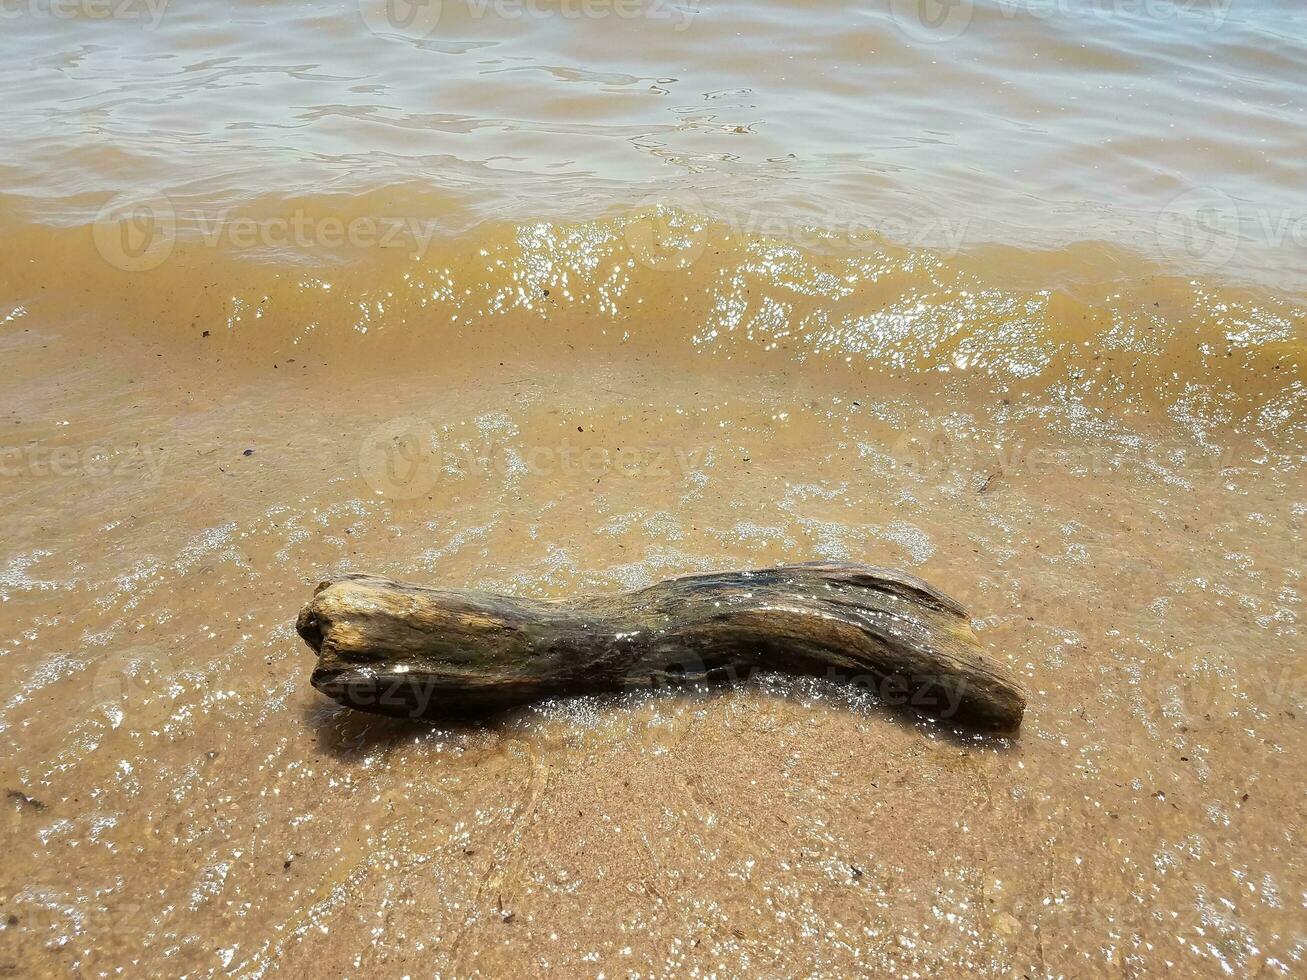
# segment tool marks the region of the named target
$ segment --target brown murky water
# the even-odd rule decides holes
[[[1078,21],[977,4],[958,36],[925,40],[880,11],[705,3],[689,27],[535,11],[525,19],[444,12],[425,36],[364,29],[369,20],[248,4],[166,12],[155,28],[35,16],[13,19],[5,74],[45,82],[14,116],[0,217],[0,542],[0,786],[8,854],[0,878],[0,975],[627,976],[1298,976],[1307,950],[1302,637],[1305,382],[1300,243],[1251,234],[1262,204],[1293,217],[1292,169],[1252,147],[1303,141],[1284,116],[1300,85],[1296,9],[1272,3],[1191,36],[1164,19],[1101,20],[1109,40],[1065,46]],[[907,567],[963,600],[989,655],[1010,664],[1031,692],[1021,737],[994,741],[886,711],[870,693],[817,680],[767,678],[746,687],[547,702],[484,727],[446,729],[354,715],[316,695],[293,617],[319,580],[342,570],[541,596],[634,588],[677,573],[825,557]],[[896,197],[939,209],[973,229],[960,244],[819,218],[829,203],[889,215]],[[1096,83],[1139,94],[1117,124],[1130,146],[1102,144],[1108,105],[1037,124],[1038,97],[1071,103]],[[1236,201],[1244,233],[1168,205],[1184,166]],[[1006,175],[1001,118],[1048,129],[1039,147],[1068,166]],[[1205,52],[1222,60],[1190,81],[1234,93],[1183,113],[1159,64]],[[1186,124],[1258,98],[1240,134],[1155,135],[1164,111]],[[998,38],[1060,59],[1058,68],[1004,66]],[[864,135],[883,122],[886,142],[849,147],[841,107]],[[914,121],[943,85],[960,100],[930,123]],[[868,76],[889,74],[901,89],[867,104]],[[1010,82],[1007,96],[976,87],[968,73]],[[954,59],[928,82],[905,69]],[[1180,212],[1184,249],[1160,234]],[[882,167],[891,145],[913,166]]]

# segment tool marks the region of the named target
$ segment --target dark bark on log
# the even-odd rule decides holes
[[[686,576],[625,594],[560,601],[539,601],[468,591],[417,587],[369,575],[351,575],[320,585],[297,619],[297,630],[319,656],[312,685],[340,703],[366,711],[403,717],[443,717],[490,713],[546,697],[747,677],[760,670],[824,676],[872,686],[886,699],[984,731],[1013,731],[1021,724],[1026,697],[1006,670],[983,657],[964,608],[920,579],[902,572],[834,562]]]

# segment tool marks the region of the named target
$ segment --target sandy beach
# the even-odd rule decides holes
[[[438,18],[393,24],[371,7],[286,8],[243,2],[61,17],[35,6],[6,22],[6,87],[25,85],[0,162],[0,785],[8,855],[0,881],[0,976],[567,976],[1294,977],[1305,954],[1303,568],[1305,400],[1301,160],[1302,14],[1291,7],[1112,11],[976,3],[955,36],[889,6],[710,3],[603,9],[437,5]],[[766,676],[742,685],[551,699],[476,725],[393,720],[352,712],[317,694],[294,618],[320,580],[363,569],[407,581],[544,598],[632,590],[678,574],[821,559],[888,565],[919,575],[964,603],[985,654],[1014,673],[1030,696],[1020,736],[999,739],[887,709],[872,692],[823,679]]]

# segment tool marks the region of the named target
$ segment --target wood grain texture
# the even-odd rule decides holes
[[[623,594],[548,601],[404,584],[364,573],[321,584],[298,617],[297,630],[319,657],[311,681],[319,691],[352,708],[402,717],[445,717],[491,713],[546,697],[748,677],[760,670],[824,676],[872,687],[882,698],[977,729],[1004,732],[1019,728],[1026,698],[1008,672],[982,654],[966,613],[957,602],[916,577],[901,572],[848,563],[821,562],[755,570],[689,575]]]

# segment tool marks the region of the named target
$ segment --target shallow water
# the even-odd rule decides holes
[[[854,239],[870,235],[957,253],[992,243],[1058,248],[1077,241],[1122,242],[1178,260],[1184,272],[1243,273],[1300,291],[1307,245],[1307,201],[1297,163],[1307,155],[1305,9],[1293,0],[1238,3],[1231,0],[894,0],[870,5],[782,0],[366,0],[312,4],[147,0],[11,0],[5,9],[3,89],[23,94],[8,107],[0,167],[7,208],[24,217],[79,223],[103,205],[169,202],[185,225],[270,197],[270,213],[290,220],[287,197],[380,193],[371,216],[415,219],[449,234],[483,221],[586,217],[664,200],[719,217],[745,232],[796,235],[811,227]]]
[[[478,6],[467,0],[396,26],[372,8],[203,3],[155,8],[3,8],[7,139],[0,151],[0,426],[0,782],[10,854],[0,879],[0,973],[114,975],[932,975],[1297,975],[1304,959],[1302,590],[1303,470],[1302,10],[1293,4],[963,4],[933,29],[910,5],[752,3]],[[319,580],[345,570],[542,597],[633,588],[684,572],[828,557],[905,567],[964,601],[987,653],[1011,666],[1031,694],[1020,738],[988,740],[888,711],[864,690],[773,677],[739,688],[549,702],[482,727],[448,729],[356,716],[315,695],[293,617]]]

